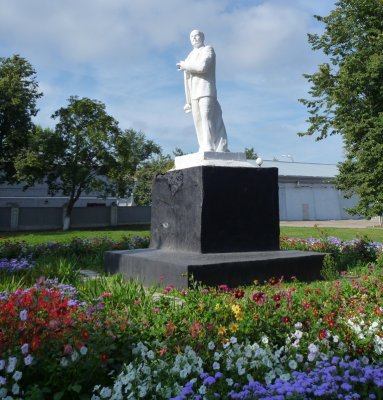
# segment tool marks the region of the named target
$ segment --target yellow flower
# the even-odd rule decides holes
[[[229,326],[230,331],[233,333],[235,333],[239,328],[238,324],[233,322],[233,324],[232,322]]]
[[[241,307],[237,304],[233,304],[231,308],[234,314],[237,315],[241,313]]]
[[[221,325],[218,328],[218,334],[222,336],[226,334],[227,330],[226,327],[225,327]]]
[[[215,305],[215,310],[218,311],[221,309],[221,305],[218,303],[216,304]]]
[[[243,313],[240,306],[237,304],[233,304],[231,308],[235,316],[235,318],[237,321],[241,321],[243,318]]]

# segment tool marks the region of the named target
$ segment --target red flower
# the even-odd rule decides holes
[[[288,324],[291,320],[289,316],[283,316],[281,320],[283,322],[281,323]]]
[[[100,359],[102,363],[106,363],[108,360],[108,354],[105,352],[101,352],[100,355]]]
[[[327,336],[327,332],[324,330],[320,330],[318,336],[320,340],[322,340],[326,338]]]
[[[256,292],[253,294],[253,298],[254,302],[258,305],[261,305],[265,303],[266,301],[266,294],[262,292]]]
[[[280,302],[281,301],[281,297],[280,294],[275,294],[273,297],[274,301],[276,302]]]
[[[245,291],[241,289],[236,289],[238,290],[235,290],[234,294],[235,298],[239,299],[244,297]]]
[[[82,336],[84,340],[89,340],[90,336],[89,332],[86,330],[82,330],[81,332],[81,336]]]
[[[103,293],[102,293],[101,297],[105,298],[106,297],[111,297],[112,295],[112,293],[110,292],[105,292]]]

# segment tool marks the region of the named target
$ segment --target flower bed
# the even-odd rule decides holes
[[[57,280],[40,278],[31,286],[0,292],[0,399],[95,399],[225,399],[242,399],[381,398],[383,350],[383,277],[381,264],[369,262],[364,273],[357,276],[307,284],[293,280],[286,282],[280,277],[245,288],[232,289],[223,285],[217,288],[195,286],[189,290],[178,291],[173,287],[145,290],[137,283],[124,281],[119,275],[77,282],[75,286],[61,283]]]

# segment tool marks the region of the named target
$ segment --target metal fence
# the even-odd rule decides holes
[[[143,225],[150,224],[151,214],[151,206],[142,207],[138,206],[132,207],[126,207],[106,206],[104,207],[78,207],[73,209],[71,219],[71,228],[84,228],[121,226],[124,225]],[[45,230],[53,230],[62,229],[63,225],[63,218],[65,210],[61,207],[0,207],[0,231],[22,231]]]

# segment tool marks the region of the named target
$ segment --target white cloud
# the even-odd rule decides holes
[[[108,111],[119,120],[122,127],[140,129],[170,152],[178,145],[188,151],[196,150],[196,141],[191,117],[182,112],[184,98],[182,76],[176,71],[175,63],[186,56],[190,49],[189,32],[197,27],[206,33],[206,42],[213,45],[217,54],[217,72],[219,97],[223,110],[232,150],[238,150],[253,146],[258,150],[282,147],[296,149],[296,161],[303,161],[311,153],[304,148],[315,148],[316,144],[296,137],[295,131],[301,130],[307,115],[304,107],[297,104],[297,98],[306,96],[307,84],[301,74],[314,70],[321,57],[310,50],[306,38],[306,32],[320,29],[311,14],[325,14],[332,8],[333,0],[164,0],[69,0],[62,1],[41,0],[0,0],[0,53],[5,56],[18,53],[27,58],[36,69],[41,88],[45,94],[39,105],[38,121],[43,124],[53,126],[49,118],[55,109],[64,106],[69,95],[87,96],[105,102]],[[331,145],[335,153],[328,152],[328,157],[335,161],[340,158],[341,148]]]

